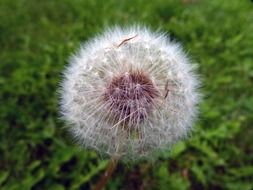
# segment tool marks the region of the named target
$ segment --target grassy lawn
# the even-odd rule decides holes
[[[227,1],[219,0],[158,0],[154,1],[136,0],[82,0],[42,0],[0,0],[0,190],[41,190],[88,189],[92,188],[104,170],[108,161],[92,151],[82,149],[76,145],[71,137],[64,128],[65,124],[59,119],[58,106],[58,90],[62,72],[71,53],[79,47],[80,43],[103,31],[107,26],[122,25],[129,25],[137,23],[145,24],[155,30],[159,29],[170,33],[172,37],[181,42],[195,61],[199,63],[199,72],[202,76],[204,99],[200,107],[200,117],[191,136],[187,141],[177,143],[175,147],[154,163],[144,162],[131,165],[120,163],[106,189],[110,190],[131,189],[183,190],[187,189],[198,190],[206,189],[253,190],[253,51],[253,3],[249,0],[240,1],[236,0]]]

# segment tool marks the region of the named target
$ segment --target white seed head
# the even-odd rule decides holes
[[[195,65],[191,64],[189,59],[183,51],[179,44],[171,41],[165,34],[151,32],[147,29],[136,26],[128,29],[115,28],[108,30],[103,34],[84,44],[76,54],[71,57],[69,65],[64,72],[64,79],[62,83],[61,98],[61,111],[64,119],[70,123],[70,130],[73,134],[83,146],[94,149],[103,154],[118,156],[127,161],[143,158],[150,158],[158,150],[162,150],[169,147],[180,139],[184,138],[189,132],[197,113],[197,107],[200,97],[198,90],[199,82],[198,78],[194,73]]]

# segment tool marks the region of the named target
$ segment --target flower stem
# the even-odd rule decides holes
[[[96,185],[95,189],[93,190],[102,190],[105,186],[111,177],[113,172],[114,171],[116,167],[118,162],[118,158],[116,157],[112,157],[109,162],[107,166],[106,170],[102,177],[101,177]]]

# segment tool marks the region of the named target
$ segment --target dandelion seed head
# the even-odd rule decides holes
[[[164,34],[151,32],[146,28],[136,26],[129,28],[117,28],[110,29],[86,43],[82,45],[78,52],[72,56],[64,72],[64,79],[62,83],[61,98],[61,112],[65,120],[69,122],[69,128],[80,144],[88,148],[94,149],[103,154],[120,156],[125,161],[136,160],[143,158],[151,158],[157,150],[162,150],[169,147],[179,140],[187,136],[192,126],[197,114],[197,108],[200,97],[198,90],[199,84],[199,80],[195,73],[195,66],[184,52],[179,44],[170,40],[168,36]]]

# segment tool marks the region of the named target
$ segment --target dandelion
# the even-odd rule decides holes
[[[82,45],[79,51],[71,57],[69,64],[64,72],[64,79],[62,83],[61,100],[61,110],[63,117],[70,125],[69,129],[80,144],[87,148],[94,149],[98,152],[104,155],[114,156],[125,161],[132,161],[153,158],[157,151],[166,149],[182,138],[186,137],[191,128],[197,113],[197,106],[200,96],[198,90],[199,82],[198,77],[194,74],[195,65],[190,63],[190,60],[184,52],[179,44],[173,41],[165,34],[150,31],[146,28],[136,26],[131,28],[117,28],[110,29]]]

